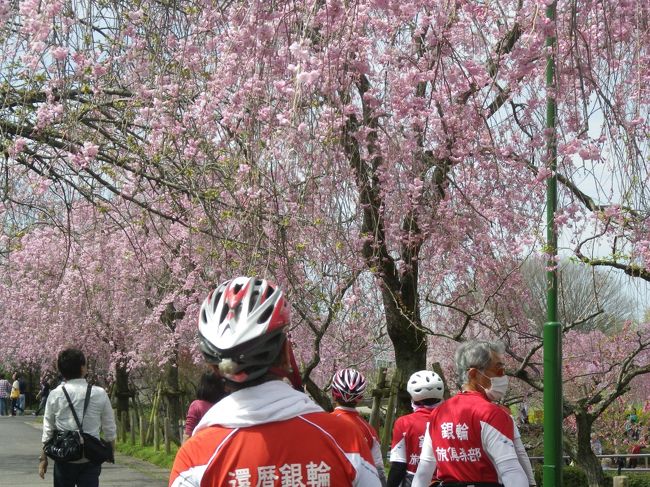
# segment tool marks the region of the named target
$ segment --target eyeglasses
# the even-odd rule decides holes
[[[496,377],[500,377],[504,376],[506,371],[505,364],[499,362],[486,368],[482,368],[474,366],[471,366],[467,369],[468,371],[473,368],[478,370],[480,373],[487,372],[492,372],[491,376]]]

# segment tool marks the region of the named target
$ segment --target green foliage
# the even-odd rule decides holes
[[[584,487],[588,486],[587,477],[585,473],[582,469],[576,467],[572,467],[568,466],[563,468],[563,481],[562,485],[565,487]]]
[[[578,467],[568,466],[563,466],[563,476],[562,487],[588,487],[588,483],[586,473]],[[621,474],[628,477],[628,487],[650,487],[650,472],[632,472],[626,471]],[[543,466],[539,464],[535,466],[535,478],[538,486],[543,486]],[[612,487],[613,483],[613,478],[616,474],[616,471],[605,471],[605,487]]]
[[[171,445],[171,450],[170,454],[166,454],[162,445],[160,451],[155,450],[154,446],[141,446],[137,441],[135,445],[131,445],[130,442],[117,442],[116,447],[117,451],[123,454],[146,461],[155,465],[165,468],[171,469],[176,453],[178,450],[178,446],[174,444]]]
[[[605,472],[605,483],[604,487],[613,487],[613,478],[612,476],[608,476]]]
[[[650,487],[650,473],[644,472],[623,472],[622,475],[628,476],[628,487]],[[613,486],[613,479],[614,473],[606,473],[606,480],[611,480],[607,487]]]
[[[588,487],[587,477],[584,471],[576,467],[564,466],[562,470],[562,487]],[[535,478],[538,486],[543,485],[543,465],[535,465]]]

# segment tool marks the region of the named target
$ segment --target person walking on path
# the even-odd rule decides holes
[[[365,439],[358,430],[352,429],[343,421],[325,412],[303,392],[299,373],[287,333],[290,322],[290,308],[281,289],[265,279],[239,277],[223,283],[208,295],[201,307],[199,318],[199,344],[204,357],[225,380],[228,396],[217,403],[203,416],[190,439],[181,446],[175,458],[169,482],[170,487],[221,487],[226,486],[315,485],[379,487],[380,481]],[[290,378],[292,385],[284,382],[282,378]]]
[[[12,416],[21,415],[24,411],[20,409],[20,386],[19,373],[15,372],[12,377],[13,380],[11,394],[10,392],[11,404],[11,412]]]
[[[411,397],[411,404],[414,412],[400,417],[394,423],[390,455],[390,469],[388,479],[388,487],[409,487],[417,469],[427,424],[432,410],[442,402],[444,394],[444,383],[438,374],[427,370],[422,370],[412,374],[407,382],[407,391]]]
[[[24,415],[26,405],[26,401],[27,383],[19,373],[17,378],[19,386],[19,396],[18,407],[20,411],[20,415]]]
[[[0,416],[5,416],[10,414],[11,402],[10,396],[12,388],[11,383],[6,379],[4,374],[0,374]]]
[[[39,400],[39,405],[36,410],[32,414],[35,416],[39,415],[45,408],[46,403],[50,392],[50,386],[49,381],[45,376],[41,381],[39,393],[37,394],[36,399]]]
[[[376,468],[382,485],[385,486],[386,482],[384,466],[378,434],[374,428],[362,418],[356,408],[357,404],[362,400],[367,384],[365,377],[355,369],[347,368],[337,372],[333,377],[331,389],[332,395],[336,406],[332,414],[344,420],[354,427],[359,429],[365,438],[368,445],[371,451]]]
[[[116,435],[116,425],[110,401],[105,390],[97,386],[92,386],[88,405],[85,414],[83,414],[88,384],[85,378],[87,373],[86,358],[82,351],[74,348],[68,348],[59,353],[57,361],[58,368],[66,383],[52,390],[47,399],[43,421],[42,441],[44,445],[54,435],[55,431],[76,431],[78,428],[63,388],[69,396],[78,417],[82,423],[84,432],[100,439],[100,430],[104,435],[104,439],[112,444],[114,450]],[[55,462],[53,475],[55,487],[98,487],[101,466],[84,459],[72,462]],[[49,461],[42,450],[39,465],[39,476],[44,479]]]
[[[434,472],[444,485],[474,485],[482,487],[529,487],[528,479],[518,459],[514,444],[514,421],[502,408],[493,402],[503,398],[508,386],[504,360],[505,347],[502,342],[469,341],[460,345],[455,353],[456,372],[461,383],[461,392],[432,410],[426,432],[418,468],[413,480],[413,487],[428,487]]]

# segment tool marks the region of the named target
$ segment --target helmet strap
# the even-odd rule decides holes
[[[290,372],[289,379],[295,389],[304,393],[304,389],[298,366],[296,361],[291,342],[288,338],[287,340],[287,350],[289,357],[291,370]]]
[[[288,355],[285,357],[289,359],[289,363],[282,367],[270,367],[268,371],[275,375],[288,378],[294,388],[300,392],[304,392],[304,389],[296,360],[292,348],[291,342],[288,338],[285,342],[286,349],[283,351]]]

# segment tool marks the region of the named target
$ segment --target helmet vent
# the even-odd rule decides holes
[[[273,307],[267,307],[258,319],[258,323],[263,323],[267,321],[270,317],[273,311]]]
[[[256,290],[252,292],[249,302],[249,307],[248,312],[251,313],[256,305],[258,296],[259,296],[259,292]]]
[[[212,313],[216,312],[216,310],[220,301],[221,297],[223,293],[220,292],[215,295],[213,299],[212,297],[212,293],[207,297],[208,301],[212,303],[212,310],[211,308]]]
[[[230,308],[227,303],[224,303],[223,305],[221,314],[219,322],[223,322],[225,319],[227,315],[230,310]]]

